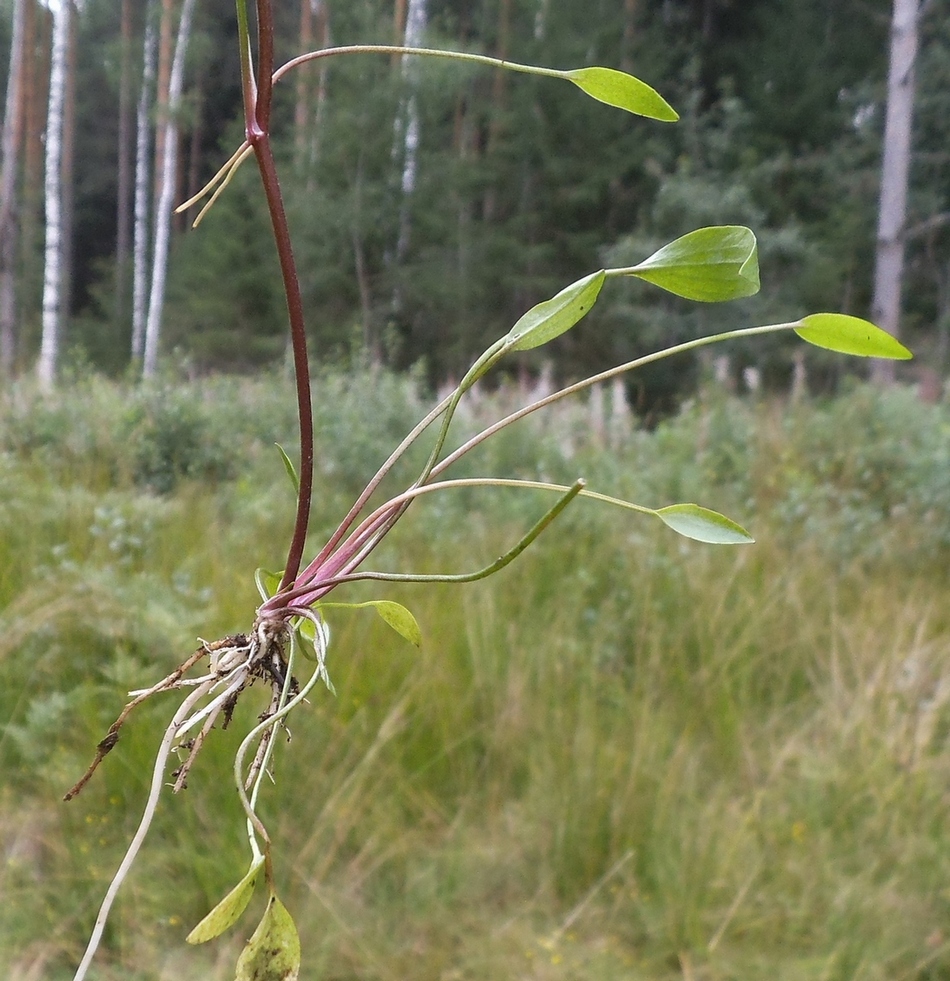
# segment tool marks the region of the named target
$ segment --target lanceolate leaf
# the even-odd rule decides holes
[[[288,475],[294,488],[295,494],[299,493],[299,478],[293,463],[280,443],[276,444]]]
[[[806,341],[819,347],[846,354],[897,360],[911,359],[914,355],[890,334],[870,322],[843,314],[821,313],[804,317],[795,332]]]
[[[396,602],[388,600],[375,600],[359,603],[340,603],[332,602],[319,604],[319,609],[338,608],[358,609],[370,607],[374,608],[380,617],[402,637],[417,647],[421,647],[422,641],[422,635],[418,623],[413,615],[407,608]]]
[[[299,937],[292,917],[276,895],[271,894],[262,920],[242,952],[237,964],[236,981],[297,981],[300,964],[300,946]]]
[[[282,573],[277,573],[271,572],[262,568],[258,568],[255,572],[255,583],[261,596],[262,600],[266,601],[274,595],[279,587],[282,576]]]
[[[260,869],[264,861],[263,856],[251,866],[248,872],[238,885],[202,919],[188,935],[186,941],[191,944],[200,944],[217,937],[231,927],[244,912],[252,897]]]
[[[317,626],[311,619],[301,618],[296,628],[300,636],[305,642],[300,647],[301,653],[309,660],[314,661],[318,660],[317,653]],[[320,650],[326,651],[329,646],[329,638],[330,634],[329,627],[322,619],[319,626],[321,637]]]
[[[754,542],[752,536],[737,523],[717,512],[692,504],[677,504],[659,509],[654,513],[669,527],[685,537],[701,542],[713,544],[749,544]]]
[[[744,226],[712,226],[693,231],[675,240],[638,265],[624,270],[626,274],[633,275],[687,299],[706,302],[717,302],[755,295],[759,289],[759,278],[756,240],[752,231]]]
[[[599,67],[589,67],[563,72],[564,77],[569,79],[591,97],[599,101],[635,114],[661,121],[673,122],[679,119],[678,113],[651,87],[635,77],[614,69]]]
[[[520,351],[538,347],[567,331],[586,315],[594,304],[606,279],[604,269],[581,279],[565,288],[553,297],[536,305],[524,314],[511,329],[504,339],[507,350]]]

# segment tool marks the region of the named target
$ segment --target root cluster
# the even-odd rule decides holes
[[[241,693],[258,679],[271,686],[270,705],[260,717],[262,722],[276,712],[288,682],[286,648],[289,635],[286,623],[283,619],[259,618],[249,633],[232,635],[212,642],[201,640],[200,646],[170,674],[149,688],[129,692],[130,700],[97,746],[95,757],[81,778],[63,797],[68,801],[80,792],[118,741],[120,730],[133,709],[152,696],[171,690],[192,689],[186,701],[191,710],[174,728],[175,749],[184,756],[183,761],[172,773],[174,791],[178,792],[186,786],[188,774],[206,738],[220,718],[222,727],[227,729]],[[246,779],[246,787],[250,786],[260,770],[267,744],[275,731],[269,727],[264,732]],[[208,663],[205,673],[196,677],[187,677],[188,673],[207,657]],[[295,679],[291,678],[289,692],[296,695],[298,687]]]

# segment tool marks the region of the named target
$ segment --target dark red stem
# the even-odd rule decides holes
[[[258,38],[258,91],[253,113],[254,124],[248,126],[247,139],[253,148],[263,183],[282,275],[288,312],[294,361],[300,433],[300,467],[297,509],[293,534],[279,591],[294,583],[299,570],[308,529],[313,481],[313,428],[309,364],[302,299],[287,219],[269,135],[274,53],[274,27],[271,0],[257,0]]]

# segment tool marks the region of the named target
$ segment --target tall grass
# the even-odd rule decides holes
[[[709,395],[654,432],[614,436],[613,454],[581,439],[583,409],[516,431],[482,460],[487,469],[588,477],[592,486],[636,495],[651,505],[689,498],[727,511],[753,529],[760,544],[737,550],[699,546],[626,516],[575,503],[560,527],[495,579],[469,586],[385,590],[414,610],[426,638],[419,652],[359,612],[333,618],[330,668],[337,695],[321,694],[295,720],[266,806],[286,894],[302,933],[305,979],[406,979],[934,979],[950,976],[950,848],[946,831],[950,702],[944,484],[948,410],[922,407],[905,393],[858,390],[835,405],[745,405]],[[4,777],[0,805],[0,974],[18,981],[66,978],[139,812],[157,739],[172,704],[146,706],[78,801],[59,803],[123,701],[122,694],[177,662],[197,641],[247,626],[254,607],[253,566],[278,562],[293,503],[268,440],[291,440],[276,384],[221,382],[207,389],[170,389],[197,434],[192,452],[167,465],[174,478],[164,487],[137,467],[128,415],[143,396],[95,382],[66,395],[42,442],[32,432],[26,392],[7,404],[0,481],[0,761]],[[183,935],[247,868],[242,823],[227,776],[243,723],[262,707],[247,703],[241,723],[211,739],[182,796],[166,798],[141,860],[122,895],[96,978],[224,979],[253,918],[209,948],[184,949]],[[466,570],[494,558],[544,504],[498,493],[451,496],[413,509],[380,563],[425,571]],[[376,432],[365,408],[381,381],[337,378],[338,428],[321,434],[320,522],[333,523],[364,463],[368,472],[417,396],[389,378],[387,422]],[[362,427],[358,452],[342,445],[349,411]]]

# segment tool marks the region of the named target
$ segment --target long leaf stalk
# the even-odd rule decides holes
[[[430,425],[436,411],[446,415],[435,447],[420,477],[407,491],[391,499],[367,516],[341,545],[325,547],[317,557],[299,576],[294,588],[279,592],[260,607],[259,616],[276,616],[289,605],[304,606],[318,601],[337,585],[362,579],[388,578],[390,574],[372,573],[357,573],[357,569],[379,543],[411,501],[424,493],[463,486],[516,486],[526,489],[534,488],[565,492],[568,488],[557,485],[487,478],[445,481],[430,483],[464,455],[501,430],[525,417],[562,399],[622,374],[666,358],[732,339],[791,330],[798,326],[798,321],[738,329],[697,338],[633,360],[588,377],[514,411],[471,438],[438,462],[437,455],[444,444],[451,418],[464,390],[465,381],[427,417]],[[654,514],[653,509],[615,500],[583,489],[582,496],[607,500],[647,514]],[[338,544],[353,520],[350,515],[329,541]],[[426,577],[400,574],[394,582],[431,581]],[[395,462],[395,453],[387,463],[387,472]],[[379,481],[374,477],[374,490]],[[361,500],[369,500],[367,493]]]

